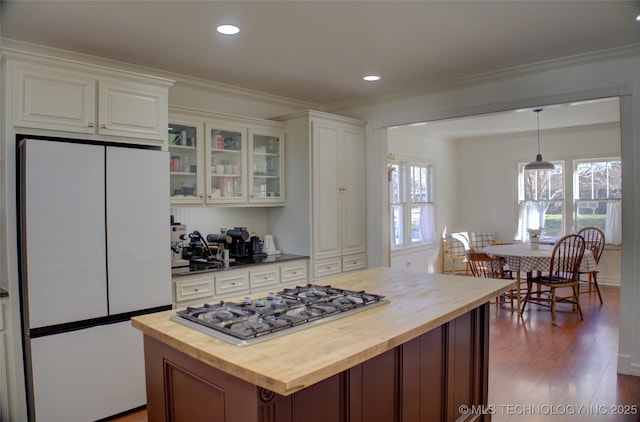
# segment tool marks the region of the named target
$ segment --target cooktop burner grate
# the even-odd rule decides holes
[[[255,299],[245,298],[240,302],[220,302],[216,304],[205,304],[200,307],[189,307],[177,313],[170,319],[237,345],[245,345],[254,343],[267,337],[272,338],[274,334],[293,331],[297,329],[306,328],[315,323],[326,321],[362,310],[369,307],[389,303],[383,296],[369,293],[310,284],[293,288],[287,288],[277,293],[270,293],[267,297]]]

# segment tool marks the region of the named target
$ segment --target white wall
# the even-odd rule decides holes
[[[493,231],[498,239],[512,242],[517,226],[517,188],[516,179],[518,163],[532,161],[537,151],[537,131],[532,131],[452,140],[446,139],[433,139],[417,134],[418,128],[405,126],[388,130],[388,150],[400,158],[411,158],[434,164],[436,187],[436,226],[439,234],[446,226],[449,233],[461,230],[476,231]],[[571,159],[582,158],[620,156],[620,129],[618,123],[610,123],[557,130],[544,130],[540,132],[542,151],[546,160],[568,160],[564,165],[571,166]],[[415,269],[419,271],[439,271],[441,265],[438,250],[432,246],[392,252],[391,266]],[[620,248],[608,247],[601,260],[599,278],[600,284],[620,285]]]
[[[460,181],[455,188],[459,195],[458,202],[461,221],[472,231],[494,231],[500,239],[513,240],[517,227],[517,163],[533,161],[537,151],[537,132],[520,133],[458,140],[458,148],[457,163],[460,170]],[[541,151],[546,161],[568,160],[565,164],[569,175],[572,165],[571,158],[583,158],[620,156],[620,132],[618,123],[557,130],[540,131]]]
[[[582,56],[482,76],[476,79],[469,79],[406,97],[382,99],[374,103],[356,102],[329,107],[328,111],[367,121],[367,173],[372,176],[384,171],[386,159],[386,127],[415,122],[457,117],[615,96],[621,96],[621,144],[623,171],[623,211],[624,243],[622,251],[621,288],[621,311],[618,370],[623,373],[640,375],[640,307],[634,305],[640,303],[640,237],[640,213],[635,212],[640,206],[640,159],[640,52],[637,46],[602,53]],[[382,197],[386,191],[384,178],[370,177],[367,191],[369,240],[382,230],[381,237],[388,236],[388,217],[384,207]],[[368,248],[368,261],[371,266],[386,265],[388,252],[378,244],[369,243]]]

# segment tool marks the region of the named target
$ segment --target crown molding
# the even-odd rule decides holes
[[[3,55],[25,58],[37,58],[45,60],[59,60],[78,65],[90,65],[148,75],[153,75],[157,78],[168,79],[175,82],[174,86],[177,85],[208,90],[212,92],[246,98],[286,108],[303,109],[315,109],[322,108],[322,105],[287,98],[240,87],[166,71],[132,64],[91,55],[8,39],[0,37],[0,51]]]
[[[473,75],[436,84],[428,85],[416,89],[373,97],[363,97],[325,105],[323,108],[328,111],[339,109],[371,105],[377,103],[422,96],[439,92],[493,82],[500,80],[509,79],[547,71],[587,64],[638,56],[640,55],[640,43],[627,46],[564,57],[559,59],[554,59]]]

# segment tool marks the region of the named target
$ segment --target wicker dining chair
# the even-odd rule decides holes
[[[570,303],[576,306],[582,321],[584,319],[579,301],[578,284],[579,269],[585,250],[585,240],[581,235],[571,234],[563,237],[556,244],[553,250],[548,273],[535,277],[527,278],[527,292],[520,312],[522,316],[528,302],[544,305],[550,303],[552,315],[552,323],[556,323],[556,302]],[[555,290],[560,288],[571,288],[573,294],[569,297],[558,297]],[[537,296],[532,297],[532,287],[534,283],[541,287],[533,293]]]
[[[585,239],[585,248],[590,250],[597,265],[605,247],[605,235],[601,230],[595,227],[586,227],[580,230],[576,233],[580,235]],[[603,300],[597,281],[598,270],[588,272],[579,272],[580,275],[584,274],[588,277],[585,281],[579,276],[579,281],[588,284],[589,288],[587,291],[581,292],[578,285],[579,293],[589,293],[593,291],[592,286],[594,286],[599,298],[601,304],[603,304]]]
[[[505,263],[503,259],[499,257],[493,257],[483,252],[477,252],[472,248],[467,251],[466,254],[467,263],[472,276],[482,278],[512,279],[511,272],[505,272],[504,267]],[[509,299],[511,309],[513,312],[514,298],[513,290],[510,291],[496,298],[496,303],[501,303],[501,299]]]

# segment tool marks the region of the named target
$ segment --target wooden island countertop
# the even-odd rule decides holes
[[[339,288],[364,291],[385,296],[389,303],[251,345],[239,347],[170,320],[176,309],[132,318],[132,324],[145,335],[217,369],[255,385],[285,396],[290,395],[384,353],[440,326],[480,306],[513,287],[513,280],[480,279],[471,277],[420,273],[384,267],[380,267],[316,281],[312,284],[329,285]]]

